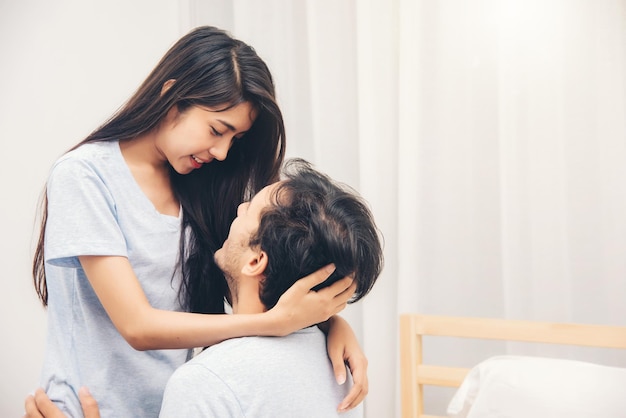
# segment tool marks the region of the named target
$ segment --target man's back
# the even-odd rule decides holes
[[[290,417],[325,418],[335,416],[345,418],[354,418],[362,416],[362,406],[340,415],[335,411],[350,389],[350,380],[343,385],[338,385],[335,380],[331,364],[327,356],[325,335],[316,327],[311,327],[284,337],[248,337],[229,340],[209,348],[177,370],[167,383],[160,418],[188,416],[225,417]]]

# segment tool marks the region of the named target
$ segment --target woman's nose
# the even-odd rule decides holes
[[[211,155],[216,159],[220,161],[222,161],[226,159],[230,146],[230,141],[225,139],[225,140],[221,141],[213,147],[210,150]]]

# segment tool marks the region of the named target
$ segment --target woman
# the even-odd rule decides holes
[[[224,241],[238,204],[277,178],[285,149],[284,127],[270,72],[252,48],[214,27],[199,27],[180,39],[166,54],[136,92],[112,118],[58,160],[50,172],[40,234],[33,267],[36,288],[43,304],[48,306],[48,342],[41,382],[48,395],[65,414],[81,416],[78,389],[86,385],[99,403],[102,416],[158,416],[164,385],[174,369],[190,357],[190,348],[208,346],[232,337],[255,335],[282,335],[325,320],[342,310],[355,289],[349,277],[317,293],[309,290],[330,273],[320,270],[291,288],[271,311],[256,315],[224,315],[224,298],[229,298],[223,276],[213,261],[213,253]],[[366,393],[365,361],[351,328],[340,317],[333,317],[328,332],[329,353],[340,381],[345,373],[344,358],[353,370],[356,385],[340,407],[352,407],[362,400]]]

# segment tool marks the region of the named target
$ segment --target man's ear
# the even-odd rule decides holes
[[[161,91],[161,96],[162,96],[173,86],[176,81],[175,79],[168,79],[163,85]]]
[[[266,252],[259,250],[260,251],[255,251],[242,268],[242,273],[249,276],[262,276],[267,266],[268,262],[268,257]]]

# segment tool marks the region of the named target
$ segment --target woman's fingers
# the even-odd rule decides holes
[[[351,389],[347,396],[343,399],[337,410],[339,412],[345,412],[357,406],[361,402],[362,402],[366,395],[363,391],[361,385],[354,384]]]
[[[25,401],[25,413],[24,418],[66,418],[66,415],[52,402],[43,389],[40,388],[36,390],[34,395],[29,395]],[[99,409],[96,400],[92,397],[87,388],[84,387],[79,390],[79,397],[85,418],[100,418]]]
[[[30,418],[66,418],[65,414],[51,401],[43,389],[40,388],[35,391],[35,394],[27,397],[25,401],[25,417]]]
[[[356,290],[357,286],[357,284],[352,278],[348,277],[345,278],[341,280],[346,280],[348,281],[346,282],[351,284],[340,293],[336,295],[336,298],[342,300],[346,302],[351,298]]]
[[[356,290],[356,283],[351,277],[344,277],[327,288],[321,289],[318,293],[332,299],[332,303],[335,309],[334,314],[335,314],[344,309]]]
[[[347,371],[343,355],[343,351],[332,347],[328,345],[328,356],[331,362],[337,383],[341,385],[345,383],[346,379]]]
[[[43,418],[43,417],[37,408],[34,396],[30,395],[26,398],[25,403],[25,413],[24,418]]]
[[[331,361],[336,379],[339,384],[343,384],[346,381],[347,375],[346,365],[352,376],[352,385],[349,392],[339,405],[337,411],[344,412],[353,408],[363,401],[368,392],[368,381],[367,372],[368,362],[366,357],[360,347],[357,338],[349,324],[339,316],[335,316],[328,322],[327,337],[327,348],[328,356]]]
[[[354,286],[354,289],[351,291],[349,297],[353,293],[356,288],[356,285],[352,277],[347,276],[342,278],[326,288],[321,290],[327,290],[331,293],[337,296],[345,295],[344,294],[351,289],[350,288]]]
[[[295,330],[326,321],[332,316],[342,311],[356,290],[356,285],[351,277],[345,277],[318,291],[310,290],[315,286],[325,281],[334,271],[334,265],[330,264],[321,268],[307,276],[296,281],[280,298],[275,307],[270,310],[278,318],[276,323],[282,324],[277,334],[285,335]]]
[[[340,280],[332,285],[317,292],[313,292],[317,297],[321,297],[330,308],[328,318],[339,313],[346,307],[348,302],[356,289],[356,284],[351,278],[347,277]]]
[[[336,298],[340,303],[347,302],[353,294],[356,289],[356,285],[353,278],[347,276],[340,279],[328,286],[319,290],[319,293],[325,294],[327,296]],[[321,268],[296,282],[296,285],[308,291],[317,285],[323,283],[334,271],[336,267],[332,263]]]
[[[366,396],[368,392],[367,363],[367,359],[364,357],[358,361],[348,361],[348,365],[351,371],[353,380],[353,385],[350,391],[338,407],[338,411],[343,412],[352,409],[362,402]]]
[[[296,284],[300,286],[308,291],[317,285],[323,282],[332,274],[335,269],[334,264],[330,264],[325,266],[297,281]]]
[[[81,387],[79,390],[79,397],[83,412],[85,418],[100,418],[99,407],[96,400],[95,400],[86,387]]]

